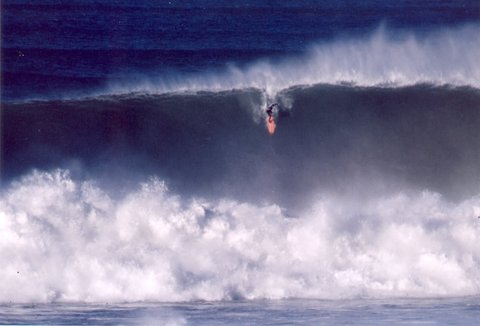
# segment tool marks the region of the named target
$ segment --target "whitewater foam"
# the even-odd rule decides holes
[[[178,92],[216,91],[251,88],[263,89],[271,98],[281,90],[301,85],[330,84],[340,84],[345,83],[363,86],[387,86],[392,87],[412,85],[422,83],[437,85],[471,86],[476,88],[480,87],[480,72],[478,61],[480,55],[479,24],[472,24],[461,27],[432,31],[419,36],[411,32],[389,30],[382,25],[371,36],[354,38],[341,38],[328,42],[324,42],[311,46],[305,55],[281,60],[261,60],[241,68],[233,63],[221,71],[192,74],[170,74],[159,76],[136,77],[134,81],[112,82],[107,93],[114,94],[136,92],[156,94]]]
[[[478,246],[480,225],[476,216],[480,215],[480,196],[456,204],[447,202],[438,194],[429,192],[409,193],[402,191],[360,203],[333,196],[320,198],[297,218],[289,218],[277,204],[254,205],[229,199],[207,200],[197,198],[187,199],[170,192],[161,180],[153,178],[121,198],[115,198],[91,181],[74,180],[65,169],[49,172],[36,171],[4,189],[0,199],[0,302],[86,301],[90,302],[151,300],[156,301],[171,301],[273,298],[323,298],[478,295],[480,291],[480,250]]]

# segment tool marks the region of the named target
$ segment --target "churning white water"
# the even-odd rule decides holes
[[[166,301],[278,298],[333,298],[413,296],[417,297],[479,295],[480,291],[480,235],[480,196],[458,203],[449,203],[436,193],[400,191],[362,202],[328,196],[321,197],[297,217],[290,217],[276,204],[255,205],[224,198],[209,201],[198,198],[186,198],[170,192],[162,181],[152,178],[120,198],[116,198],[93,182],[73,179],[65,169],[48,172],[35,171],[2,190],[0,202],[0,302],[42,302],[61,301],[114,302],[143,300]]]

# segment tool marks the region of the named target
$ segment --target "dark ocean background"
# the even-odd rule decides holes
[[[105,1],[8,1],[2,1],[0,198],[0,318],[12,323],[70,323],[71,311],[78,311],[74,323],[145,323],[199,324],[247,322],[265,324],[275,316],[287,324],[357,322],[370,325],[378,314],[392,317],[395,323],[410,320],[451,323],[440,314],[447,308],[468,324],[478,317],[478,296],[480,292],[480,132],[480,3],[476,1]],[[265,109],[274,102],[279,104],[274,113],[277,128],[272,136],[267,131]],[[121,303],[104,309],[98,304]],[[178,302],[157,306],[154,302]]]

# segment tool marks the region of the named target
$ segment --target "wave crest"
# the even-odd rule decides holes
[[[451,84],[478,88],[480,84],[480,70],[477,62],[480,55],[479,24],[472,24],[461,27],[440,30],[419,35],[410,32],[389,30],[382,25],[370,37],[342,38],[312,46],[303,56],[276,60],[265,59],[242,67],[232,64],[222,71],[193,74],[171,74],[158,77],[137,77],[132,81],[112,83],[108,92],[117,93],[139,92],[158,93],[208,91],[218,91],[234,89],[255,88],[264,89],[271,97],[281,90],[300,85],[329,84],[347,83],[362,86],[403,86],[424,83],[438,85]]]

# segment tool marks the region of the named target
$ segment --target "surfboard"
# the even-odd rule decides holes
[[[267,129],[270,135],[273,135],[275,131],[276,127],[276,124],[274,119],[273,116],[268,116],[266,119],[266,123]]]

